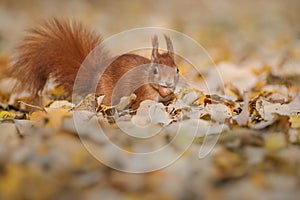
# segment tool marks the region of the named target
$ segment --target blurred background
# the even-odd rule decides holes
[[[265,59],[278,53],[283,53],[292,46],[299,45],[300,31],[300,1],[298,0],[254,0],[250,1],[234,0],[225,1],[221,0],[216,0],[212,1],[206,0],[167,1],[149,0],[140,1],[138,0],[124,1],[118,0],[114,1],[106,0],[55,0],[51,1],[43,0],[0,0],[0,55],[9,55],[15,46],[24,34],[24,30],[34,25],[42,19],[47,19],[53,16],[60,17],[68,17],[75,18],[93,28],[105,38],[122,31],[137,27],[154,26],[173,29],[188,35],[204,46],[215,61],[215,62],[227,60],[239,61],[252,56],[261,57]]]

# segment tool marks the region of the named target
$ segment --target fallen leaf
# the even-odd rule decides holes
[[[300,115],[296,115],[294,116],[290,116],[290,119],[289,120],[291,124],[291,128],[300,128]]]
[[[6,111],[1,111],[0,114],[0,118],[15,118],[16,114],[12,112]]]
[[[249,117],[250,113],[249,112],[249,108],[248,108],[249,106],[250,96],[248,92],[245,92],[243,96],[244,101],[243,103],[242,112],[237,116],[236,120],[238,124],[238,125],[243,126],[248,124]]]

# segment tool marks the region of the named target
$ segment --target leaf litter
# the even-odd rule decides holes
[[[7,172],[2,177],[9,177],[17,182],[12,184],[23,184],[27,176],[35,177],[53,184],[42,174],[31,174],[31,165],[43,171],[47,168],[61,165],[68,161],[67,173],[69,177],[65,181],[72,177],[82,190],[89,185],[97,185],[109,181],[109,188],[122,192],[138,193],[142,196],[148,194],[139,192],[142,188],[146,191],[153,190],[157,192],[162,191],[153,181],[157,179],[161,181],[167,180],[176,173],[177,180],[186,179],[193,173],[207,170],[211,171],[209,175],[198,174],[192,179],[201,181],[203,178],[211,183],[211,188],[228,187],[241,182],[263,188],[280,188],[279,183],[274,183],[274,173],[279,173],[278,181],[287,181],[292,187],[296,187],[297,183],[293,182],[291,176],[300,176],[296,167],[300,162],[290,161],[279,153],[283,151],[292,151],[296,156],[300,156],[300,151],[298,147],[300,136],[300,94],[287,87],[269,84],[265,81],[259,92],[256,88],[261,82],[257,80],[246,90],[241,90],[229,84],[225,85],[225,94],[206,94],[199,88],[182,88],[176,94],[177,100],[166,105],[148,100],[142,102],[140,107],[135,111],[127,109],[134,96],[126,97],[116,106],[101,105],[103,94],[90,94],[82,101],[76,105],[64,100],[52,100],[41,110],[32,111],[23,119],[16,119],[18,109],[7,110],[3,109],[0,113],[1,121],[1,140],[2,154],[6,152],[6,159],[9,164],[4,165]],[[78,140],[77,130],[74,126],[73,112],[79,112],[83,120],[91,121],[83,128],[84,132],[80,137],[94,145],[103,145],[104,139],[99,139],[96,133],[98,123],[102,124],[108,132],[108,137],[119,146],[132,152],[149,151],[165,145],[175,137],[177,129],[183,133],[180,138],[175,140],[171,152],[167,152],[165,157],[183,149],[183,141],[192,140],[192,146],[180,160],[190,164],[181,166],[176,164],[159,172],[164,175],[157,177],[156,173],[140,175],[145,179],[133,180],[137,183],[131,183],[123,179],[121,175],[116,176],[117,171],[111,170],[113,178],[103,174],[101,163],[96,164],[99,168],[84,167],[83,176],[77,176],[73,170],[74,166],[72,159],[66,157],[58,159],[62,152],[56,152],[57,145],[61,145],[56,138]],[[198,160],[196,154],[201,146],[205,146],[205,137],[219,137],[216,145],[209,156],[213,160]],[[148,137],[152,130],[158,129],[163,130],[161,134],[151,139],[151,144],[144,144],[124,135],[119,128],[126,132],[130,132],[137,137]],[[79,157],[76,165],[82,168],[86,159],[94,159],[79,146],[77,152],[72,152],[72,157]],[[282,117],[287,117],[284,126],[289,128],[272,131],[272,126],[280,123]],[[175,185],[168,185],[163,191],[173,195],[178,192]],[[27,143],[36,137],[39,141],[49,141],[44,144],[40,142],[35,143],[36,148],[27,147]],[[1,186],[3,196],[15,197],[11,191]],[[52,190],[43,195],[54,195],[58,193],[57,188],[52,184]],[[23,175],[16,179],[10,170],[16,170]],[[57,176],[58,171],[53,169],[45,172]],[[193,165],[209,162],[209,166],[205,165],[197,168]],[[109,159],[114,160],[119,156],[109,153]],[[128,165],[128,160],[120,159],[121,165]],[[186,174],[177,174],[178,169],[185,170]],[[16,185],[14,189],[21,190],[20,195],[26,192]],[[14,160],[16,156],[23,159],[18,161]],[[179,191],[184,192],[186,188],[182,187]],[[67,142],[62,145],[74,145]],[[38,159],[44,159],[47,165]],[[18,171],[21,166],[25,171]],[[10,118],[14,123],[7,122]],[[25,138],[19,137],[20,132]],[[19,149],[24,149],[22,154]],[[62,185],[68,183],[62,181]],[[49,146],[49,142],[54,144]],[[102,153],[107,153],[104,149]],[[275,169],[273,165],[278,165]],[[174,167],[179,168],[174,171]]]

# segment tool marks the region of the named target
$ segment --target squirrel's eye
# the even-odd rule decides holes
[[[176,71],[176,73],[179,73],[179,70],[177,66]]]
[[[153,72],[154,74],[158,74],[158,68],[156,67],[154,67]]]

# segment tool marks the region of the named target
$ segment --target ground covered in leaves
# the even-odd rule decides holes
[[[176,100],[167,105],[150,101],[144,101],[135,113],[125,108],[132,97],[124,98],[120,104],[114,107],[101,106],[101,95],[91,94],[78,104],[73,104],[63,99],[63,92],[58,89],[50,91],[44,95],[42,107],[30,106],[35,102],[30,102],[27,97],[17,99],[12,93],[12,81],[7,72],[12,53],[6,39],[10,37],[2,31],[1,43],[0,80],[0,199],[175,199],[298,199],[300,195],[300,50],[298,3],[294,0],[289,4],[282,1],[269,1],[249,3],[229,5],[224,3],[190,2],[194,6],[175,3],[172,11],[165,11],[162,5],[155,6],[146,1],[142,4],[123,5],[129,12],[138,10],[143,11],[136,23],[144,24],[157,22],[192,36],[205,47],[217,66],[205,66],[204,74],[193,73],[179,63],[180,74],[200,84],[205,81],[213,83],[214,71],[210,68],[217,67],[224,83],[215,83],[213,94],[200,87],[189,87],[181,82],[176,91]],[[149,170],[149,162],[128,159],[112,149],[106,142],[104,137],[99,137],[98,127],[99,123],[103,128],[108,138],[120,147],[132,153],[152,151],[172,142],[171,148],[158,157],[154,164],[165,161],[174,156],[183,153],[174,163],[156,171],[138,174],[125,173],[109,167],[98,160],[99,156],[116,169],[130,169],[138,165],[138,170]],[[103,9],[102,15],[107,21],[114,20],[115,31],[124,24],[131,24],[130,18],[123,17],[124,21],[116,21],[113,6],[107,2],[100,5]],[[124,132],[146,136],[160,129],[160,134],[150,139],[149,143],[127,136]],[[3,27],[9,26],[4,22],[11,20],[10,12],[6,11],[2,18]],[[12,9],[11,13],[19,13],[19,8],[6,3],[2,7]],[[191,10],[181,18],[175,16],[185,7]],[[95,12],[90,4],[78,1],[86,10]],[[112,28],[106,22],[103,26],[104,32],[113,33]],[[75,123],[78,119],[88,123],[78,127]],[[151,12],[155,13],[150,21],[146,16]],[[96,149],[98,156],[92,153],[89,148]],[[92,19],[97,20],[97,14],[90,14]],[[190,140],[191,145],[185,150]]]

